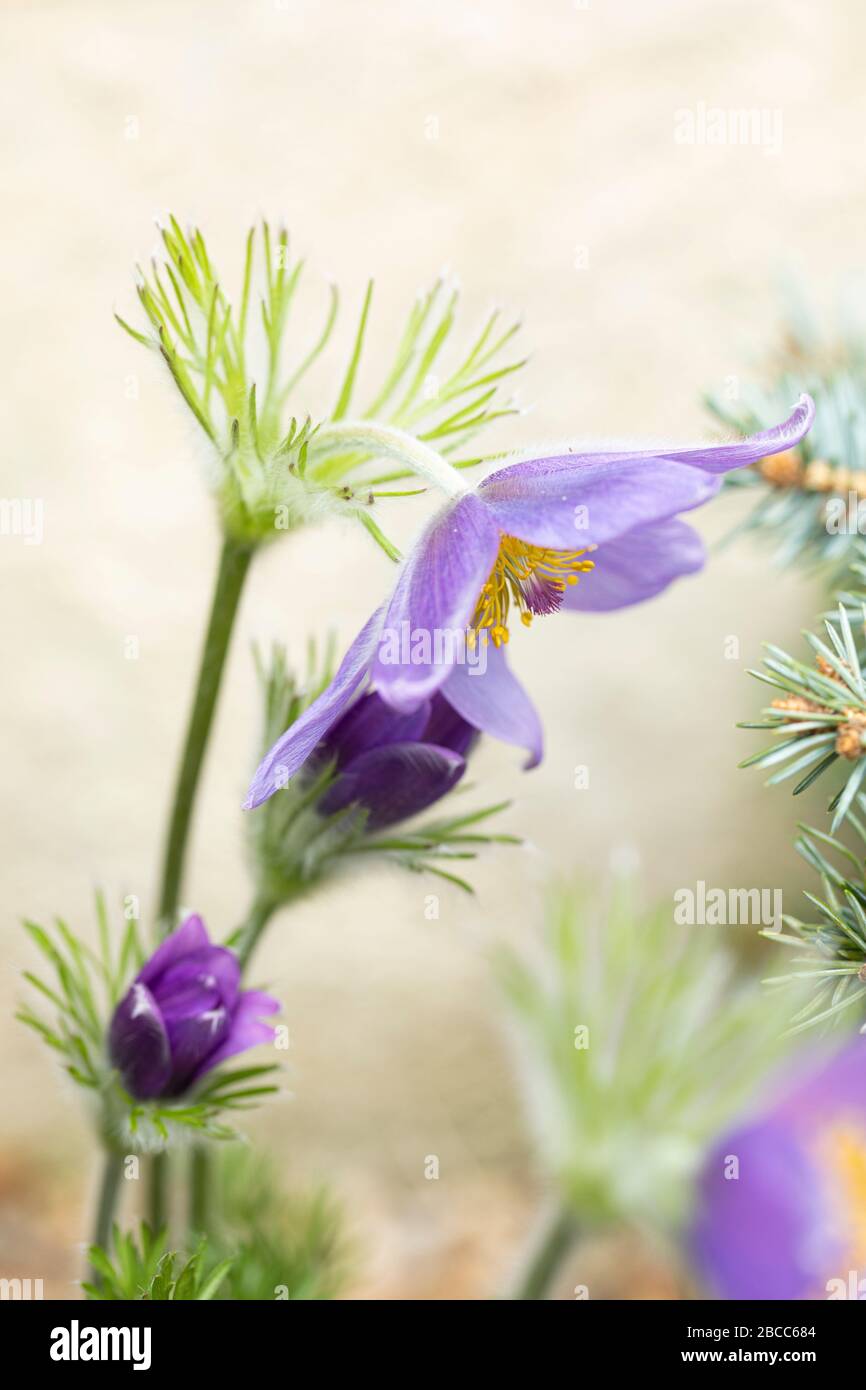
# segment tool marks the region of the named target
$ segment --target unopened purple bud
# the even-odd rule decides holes
[[[207,1072],[231,1056],[273,1038],[273,1028],[260,1021],[262,1016],[280,1011],[278,1002],[263,992],[240,990],[240,964],[232,951],[212,944],[200,916],[192,915],[161,944],[146,963],[115,1010],[109,1029],[109,1054],[128,1092],[137,1099],[178,1096],[189,1089]]]

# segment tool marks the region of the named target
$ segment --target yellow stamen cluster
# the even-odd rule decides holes
[[[508,535],[503,535],[495,564],[487,581],[482,588],[470,627],[470,641],[474,642],[477,633],[481,632],[487,641],[487,634],[497,647],[509,641],[508,617],[512,603],[516,606],[522,623],[528,627],[534,615],[527,593],[527,587],[534,583],[543,585],[562,595],[567,587],[577,583],[579,575],[591,571],[596,563],[584,557],[595,547],[569,552],[535,546]]]

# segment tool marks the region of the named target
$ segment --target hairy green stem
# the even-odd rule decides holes
[[[190,1179],[189,1228],[195,1235],[206,1235],[210,1233],[211,1217],[211,1179],[212,1173],[209,1150],[205,1144],[196,1144],[192,1150],[190,1160]]]
[[[242,926],[237,948],[237,953],[242,972],[246,969],[264,930],[276,910],[277,904],[267,897],[256,897]]]
[[[251,547],[226,537],[223,545],[206,634],[200,660],[197,682],[176,780],[172,810],[166,839],[158,914],[161,934],[166,935],[173,929],[179,901],[184,864],[196,792],[213,719],[222,674],[241,595],[253,552]]]
[[[122,1176],[122,1155],[108,1148],[104,1155],[104,1164],[99,1189],[92,1243],[104,1249],[108,1247],[113,1219]],[[91,1279],[98,1283],[101,1276],[91,1267],[90,1274]]]
[[[546,1218],[540,1228],[513,1290],[508,1296],[512,1300],[544,1300],[566,1254],[577,1239],[578,1223],[571,1209],[564,1204],[556,1207]]]
[[[389,458],[407,467],[449,496],[459,496],[469,490],[465,478],[436,450],[415,436],[401,429],[367,420],[339,421],[322,423],[315,436],[313,451],[314,458],[324,458],[330,453],[360,451],[378,459]]]
[[[196,793],[215,711],[222,675],[243,588],[253,554],[252,548],[227,537],[223,543],[207,627],[200,659],[198,675],[177,775],[170,819],[166,838],[158,916],[160,936],[168,934],[174,927],[180,896],[185,859]],[[155,1156],[151,1166],[149,1204],[149,1218],[154,1230],[166,1225],[168,1213],[168,1154]]]
[[[168,1225],[168,1192],[169,1158],[168,1153],[160,1153],[155,1155],[151,1161],[149,1178],[148,1199],[148,1217],[152,1229],[155,1233]]]

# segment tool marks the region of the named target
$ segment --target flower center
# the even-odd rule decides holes
[[[838,1204],[836,1214],[840,1234],[844,1233],[846,1248],[843,1258],[862,1275],[866,1272],[866,1144],[860,1129],[843,1125],[830,1131],[820,1145],[820,1155],[831,1176],[834,1193]]]
[[[594,568],[595,561],[584,558],[594,547],[573,551],[563,551],[535,546],[503,533],[496,561],[488,579],[482,588],[470,627],[470,643],[481,632],[487,641],[487,633],[497,647],[509,641],[508,617],[512,603],[517,607],[522,624],[529,626],[534,615],[552,613],[560,608],[566,587],[576,584],[581,573],[587,573]]]

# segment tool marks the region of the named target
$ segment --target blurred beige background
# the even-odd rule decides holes
[[[2,538],[4,876],[2,900],[3,1236],[31,1243],[60,1294],[73,1274],[81,1205],[88,1197],[86,1124],[49,1057],[10,1017],[29,952],[17,922],[58,913],[89,930],[93,885],[153,904],[162,827],[215,559],[216,538],[199,441],[165,377],[113,324],[112,308],[133,315],[132,265],[155,247],[154,217],[168,208],[204,227],[212,254],[235,275],[249,219],[282,216],[310,266],[309,314],[321,311],[321,275],[339,280],[346,308],[327,381],[342,365],[366,276],[377,278],[370,366],[390,347],[413,293],[446,263],[462,278],[466,332],[494,299],[521,314],[531,362],[520,380],[521,401],[535,407],[490,441],[503,447],[571,436],[693,438],[709,432],[700,392],[756,373],[777,329],[776,277],[792,268],[825,303],[863,253],[866,189],[860,176],[866,95],[853,55],[866,39],[866,16],[854,2],[639,0],[447,0],[199,2],[119,6],[106,0],[6,1],[2,20],[3,314],[1,397],[3,496],[44,498],[44,544]],[[326,1176],[354,1200],[369,1293],[441,1293],[445,1276],[468,1297],[496,1287],[529,1220],[537,1191],[485,953],[495,938],[534,930],[544,881],[552,871],[602,872],[613,846],[638,848],[651,891],[695,882],[796,887],[803,880],[788,847],[796,806],[734,766],[754,744],[732,727],[760,703],[745,673],[766,637],[791,641],[818,601],[802,576],[774,574],[751,543],[738,543],[657,603],[615,617],[538,623],[513,654],[545,717],[546,762],[526,779],[512,750],[486,746],[474,766],[479,798],[515,797],[508,825],[529,838],[525,850],[492,853],[472,871],[476,901],[442,888],[440,921],[424,920],[425,881],[380,871],[322,893],[275,924],[259,965],[284,1000],[292,1031],[292,1100],[257,1120],[292,1174]],[[238,809],[259,732],[249,641],[281,637],[299,657],[307,634],[331,625],[351,637],[391,576],[361,531],[310,532],[273,548],[256,568],[246,596],[206,775],[185,898],[221,933],[241,917],[247,898]],[[673,113],[699,105],[782,111],[782,149],[676,144]],[[724,533],[742,504],[727,496],[696,521],[708,539]],[[424,1182],[424,1155],[440,1156],[440,1182]],[[575,765],[590,767],[590,790],[573,790]],[[727,636],[739,637],[741,660],[724,659]],[[128,635],[140,639],[140,660],[123,658]]]

